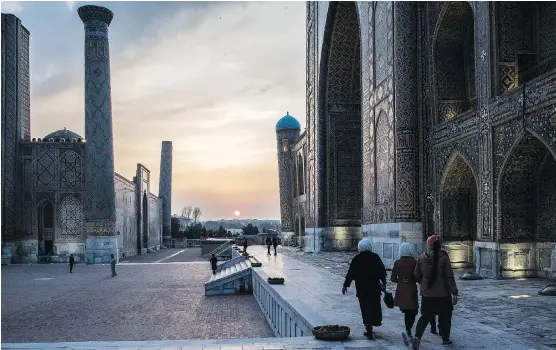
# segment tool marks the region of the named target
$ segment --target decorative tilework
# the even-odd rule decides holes
[[[85,210],[86,229],[98,229],[99,231],[86,232],[89,235],[105,235],[112,230],[108,235],[114,235],[115,215],[114,172],[111,95],[110,72],[110,64],[108,35],[108,27],[112,18],[112,13],[107,9],[96,6],[83,6],[77,10],[84,24],[86,34],[85,41],[85,120],[86,156],[85,169],[87,174]],[[99,31],[107,35],[96,35]]]

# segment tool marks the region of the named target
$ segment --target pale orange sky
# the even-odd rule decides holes
[[[184,3],[92,2],[112,9],[115,16],[110,28],[113,121],[116,171],[131,180],[138,162],[142,163],[151,170],[152,192],[158,194],[159,165],[161,141],[173,140],[173,184],[172,213],[178,213],[184,205],[200,206],[203,213],[202,219],[232,218],[235,210],[241,211],[241,217],[279,219],[279,200],[275,132],[275,122],[288,111],[305,125],[305,2]],[[50,132],[65,127],[84,136],[83,26],[75,10],[82,3],[50,2],[10,3],[2,2],[2,10],[11,9],[31,32],[31,123],[32,137],[42,137]]]

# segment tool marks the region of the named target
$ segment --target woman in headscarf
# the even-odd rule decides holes
[[[452,311],[458,300],[458,291],[450,261],[447,253],[441,249],[442,241],[441,237],[437,235],[433,235],[427,239],[427,251],[420,256],[415,267],[414,274],[416,279],[420,281],[421,307],[421,316],[418,320],[412,346],[412,350],[419,350],[420,340],[424,333],[426,327],[437,314],[444,347],[452,344],[450,337]]]
[[[355,281],[356,289],[356,296],[358,297],[363,321],[366,331],[364,334],[368,339],[373,339],[373,326],[380,326],[382,321],[381,294],[386,285],[386,270],[383,263],[378,255],[372,251],[372,243],[369,239],[364,239],[359,242],[358,247],[359,253],[352,260],[343,285],[342,293],[345,295],[352,281]]]
[[[391,276],[391,281],[398,284],[397,285],[394,301],[394,305],[399,307],[400,311],[404,314],[404,319],[406,332],[402,333],[405,345],[408,347],[412,337],[411,331],[418,313],[418,300],[417,281],[414,274],[416,263],[413,244],[407,243],[402,243],[399,248],[400,259],[396,260],[393,266]]]

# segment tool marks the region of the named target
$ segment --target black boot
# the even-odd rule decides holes
[[[437,329],[436,325],[431,325],[431,330],[429,331],[433,334],[437,334]]]
[[[374,339],[373,336],[373,332],[372,327],[373,326],[367,325],[365,326],[366,330],[366,333],[365,331],[364,336],[368,338],[369,339]]]

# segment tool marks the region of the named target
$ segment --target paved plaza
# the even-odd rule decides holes
[[[248,250],[263,263],[262,271],[271,276],[283,276],[287,282],[282,286],[274,286],[282,296],[300,306],[299,312],[324,322],[350,325],[353,332],[348,342],[336,343],[318,341],[311,337],[297,338],[274,338],[253,296],[226,296],[204,297],[203,283],[211,276],[206,262],[188,250],[174,249],[142,257],[133,257],[118,266],[118,278],[109,278],[109,266],[77,265],[75,273],[70,275],[62,264],[2,267],[2,347],[14,349],[45,348],[49,347],[83,349],[163,349],[220,350],[288,349],[405,349],[400,335],[403,329],[403,317],[399,311],[384,308],[383,326],[376,328],[376,340],[368,341],[362,335],[361,317],[353,285],[346,296],[341,296],[341,286],[347,265],[354,253],[336,253],[306,254],[287,247],[279,247],[279,255],[267,257],[265,247],[253,246]],[[458,281],[461,297],[454,314],[452,336],[454,349],[556,349],[556,334],[552,327],[556,322],[556,298],[538,296],[536,291],[550,282],[544,280],[502,280]],[[440,349],[441,339],[427,332],[423,338],[422,349]],[[178,263],[180,259],[202,261]],[[150,263],[139,262],[149,258]],[[58,344],[43,344],[47,341]]]
[[[250,295],[204,297],[204,283],[211,277],[210,264],[203,259],[199,262],[175,262],[182,254],[186,260],[191,258],[188,250],[169,259],[167,263],[132,263],[149,258],[154,262],[171,256],[183,249],[172,249],[129,259],[130,263],[117,264],[118,277],[110,278],[110,265],[76,265],[71,275],[66,264],[2,266],[2,343],[112,341],[188,339],[231,338],[256,338],[273,336],[254,298]]]

